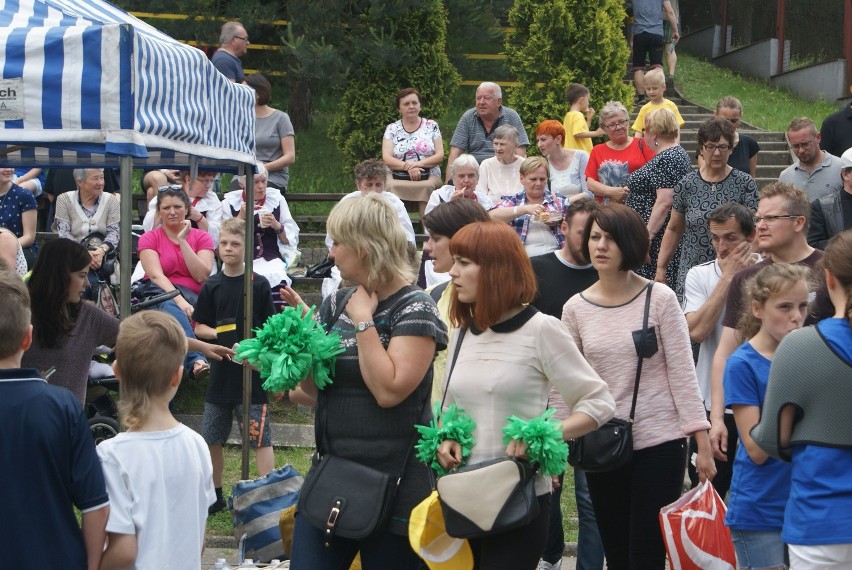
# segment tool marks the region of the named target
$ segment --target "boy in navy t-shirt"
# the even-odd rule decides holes
[[[47,384],[38,370],[21,368],[22,355],[32,344],[32,331],[29,294],[25,285],[15,273],[0,270],[0,304],[3,308],[3,316],[0,320],[0,430],[3,440],[0,451],[0,501],[7,516],[0,517],[0,541],[4,568],[62,568],[75,569],[98,568],[106,535],[105,528],[109,512],[108,498],[102,471],[83,410],[73,393],[64,388]],[[75,505],[82,513],[82,533],[74,512]]]

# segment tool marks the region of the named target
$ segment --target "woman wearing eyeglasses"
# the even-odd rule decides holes
[[[737,202],[755,211],[758,201],[757,186],[751,175],[727,165],[735,137],[734,128],[727,119],[713,117],[704,122],[698,131],[698,146],[704,163],[699,169],[688,174],[677,183],[673,197],[671,217],[663,239],[657,259],[656,280],[665,284],[668,265],[677,249],[681,255],[675,282],[669,284],[682,300],[685,277],[689,269],[699,264],[715,259],[715,252],[712,246],[707,221],[708,213],[726,202]]]
[[[607,203],[611,200],[622,203],[628,195],[627,181],[628,175],[644,166],[655,154],[638,138],[629,136],[629,113],[620,101],[609,101],[601,111],[599,122],[609,140],[593,147],[585,172],[589,190],[596,195],[598,200]]]

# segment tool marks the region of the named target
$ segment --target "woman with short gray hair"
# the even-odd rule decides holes
[[[610,201],[624,202],[630,189],[626,187],[628,175],[642,167],[655,155],[639,138],[629,136],[629,113],[620,101],[610,101],[601,110],[599,124],[606,134],[609,140],[593,147],[586,170],[588,189],[606,204]]]

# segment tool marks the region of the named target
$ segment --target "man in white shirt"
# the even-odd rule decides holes
[[[390,202],[396,212],[401,225],[406,234],[409,244],[416,245],[415,236],[412,223],[404,204],[394,193],[384,192],[386,177],[389,171],[382,161],[377,159],[368,159],[355,166],[354,173],[357,190],[344,196],[340,201],[365,195],[370,192],[377,192]],[[333,239],[327,234],[325,240],[326,245],[330,249]]]
[[[752,211],[739,203],[727,202],[711,212],[708,221],[712,245],[717,255],[717,259],[695,266],[688,271],[684,287],[684,311],[691,339],[701,345],[695,369],[709,418],[711,400],[710,382],[713,358],[722,332],[722,321],[729,289],[733,276],[739,271],[754,264],[757,259],[750,246],[755,234],[755,228]],[[723,498],[730,487],[732,461],[717,461],[717,474],[712,483]],[[736,448],[737,432],[732,414],[726,414],[724,420],[728,428],[728,457],[732,458]],[[694,487],[698,482],[697,474],[690,462],[689,474]]]
[[[412,223],[404,204],[401,199],[391,192],[384,192],[386,179],[389,171],[382,161],[377,159],[368,159],[355,166],[354,173],[357,190],[344,196],[341,201],[363,196],[370,192],[376,192],[386,199],[393,207],[397,214],[400,224],[406,235],[408,243],[408,255],[414,265],[416,257],[416,241]],[[323,279],[322,296],[326,297],[338,289],[342,281],[339,271],[336,266],[331,269],[331,277]],[[325,240],[326,245],[330,249],[333,243],[331,236],[327,232]]]

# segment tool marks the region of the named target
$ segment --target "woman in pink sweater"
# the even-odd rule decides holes
[[[609,570],[662,570],[665,565],[665,552],[658,521],[659,509],[679,498],[683,482],[687,449],[686,437],[694,433],[699,449],[696,466],[701,480],[712,479],[715,473],[708,435],[709,430],[694,368],[687,326],[674,292],[658,282],[651,290],[648,328],[654,330],[657,351],[643,362],[633,425],[634,453],[631,462],[622,468],[602,473],[588,473],[587,478]],[[591,214],[584,231],[583,252],[599,273],[599,281],[566,302],[562,318],[586,359],[606,383],[616,402],[616,418],[628,419],[630,413],[638,360],[632,332],[642,330],[646,293],[649,281],[633,272],[647,261],[649,242],[648,232],[642,219],[630,208],[620,204],[610,204]]]

